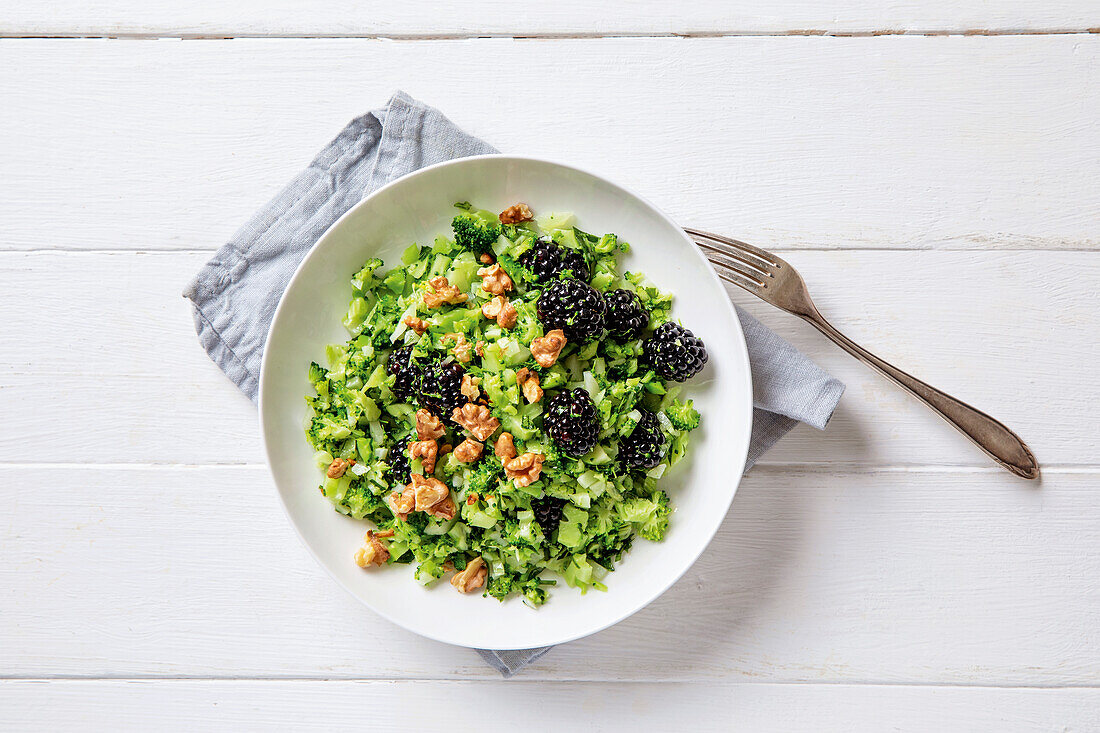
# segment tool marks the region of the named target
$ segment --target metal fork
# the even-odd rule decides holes
[[[803,279],[787,262],[773,254],[734,239],[694,229],[685,229],[696,243],[706,254],[720,278],[739,286],[770,304],[807,321],[843,349],[913,394],[965,435],[999,464],[1016,475],[1028,479],[1039,478],[1039,467],[1031,450],[1014,432],[990,416],[904,372],[865,350],[838,331],[821,315],[812,301]]]

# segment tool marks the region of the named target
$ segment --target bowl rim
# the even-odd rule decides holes
[[[331,579],[370,611],[403,629],[438,642],[462,646],[449,639],[406,626],[400,619],[370,603],[338,577],[311,545],[297,519],[288,506],[272,463],[265,425],[265,385],[270,363],[270,351],[266,348],[275,332],[286,304],[286,295],[333,232],[372,200],[392,188],[445,167],[457,166],[481,160],[492,159],[547,165],[566,169],[593,178],[605,186],[618,189],[639,201],[678,232],[692,255],[703,263],[710,278],[722,291],[726,290],[710,263],[681,226],[648,199],[632,189],[582,167],[540,157],[502,153],[495,153],[462,157],[439,162],[402,175],[365,196],[340,216],[319,236],[298,265],[281,294],[265,338],[257,395],[258,426],[266,465],[284,513],[302,544]],[[727,297],[721,299],[735,330],[736,355],[744,381],[741,389],[750,397],[745,401],[747,414],[741,416],[749,426],[740,445],[729,446],[737,468],[728,503],[723,507],[722,516],[692,556],[672,578],[643,602],[597,626],[543,645],[558,645],[589,636],[609,628],[641,611],[663,595],[691,569],[711,543],[727,516],[744,474],[750,445],[753,420],[753,386],[748,350],[740,320],[731,299]],[[498,647],[486,647],[490,650],[506,650]]]

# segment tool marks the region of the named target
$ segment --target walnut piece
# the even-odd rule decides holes
[[[401,493],[395,492],[389,496],[390,504],[396,517],[401,521],[405,521],[409,512],[415,511],[415,489],[412,484],[408,484]]]
[[[457,360],[464,363],[468,363],[472,357],[471,353],[473,345],[467,342],[465,335],[461,333],[448,333],[443,336],[440,341],[445,347],[448,343],[454,343],[454,347],[451,351],[455,354]]]
[[[478,260],[480,263],[488,265],[494,262],[493,256],[487,253],[484,253],[479,256]]]
[[[548,368],[554,364],[566,344],[566,339],[562,329],[553,329],[543,337],[532,340],[530,350],[535,360],[541,367]]]
[[[514,285],[512,280],[499,264],[493,264],[490,266],[477,269],[478,276],[482,278],[482,289],[494,295],[501,295],[513,289]]]
[[[449,495],[442,500],[425,511],[429,516],[445,520],[449,520],[455,517],[457,512],[457,508],[452,497]]]
[[[465,569],[455,574],[452,578],[450,582],[460,593],[468,593],[483,586],[487,577],[488,570],[482,557],[479,556],[468,562]]]
[[[421,408],[416,411],[415,415],[416,429],[419,440],[426,440],[438,438],[443,436],[445,432],[443,425],[440,419],[425,409]]]
[[[347,459],[337,458],[332,461],[326,472],[327,478],[337,479],[342,477],[350,466],[356,462],[352,459]]]
[[[456,460],[466,463],[471,463],[477,460],[481,455],[484,448],[483,444],[468,437],[454,449],[454,455]]]
[[[501,327],[506,329],[510,329],[515,325],[518,318],[518,313],[514,306],[510,303],[507,297],[502,295],[497,295],[483,305],[481,310],[483,315],[488,318],[496,320]]]
[[[506,299],[497,318],[497,322],[499,326],[505,329],[510,329],[514,327],[518,319],[518,313],[515,307]]]
[[[514,224],[533,219],[533,214],[529,207],[524,203],[518,203],[509,207],[499,214],[500,221],[504,224]]]
[[[503,463],[507,478],[512,479],[517,487],[525,487],[538,480],[544,462],[546,457],[541,454],[528,452]]]
[[[443,443],[439,449],[439,455],[444,455],[452,451],[453,447],[450,443]]]
[[[514,444],[513,436],[508,432],[502,432],[495,443],[494,448],[494,454],[504,462],[515,458],[517,454]]]
[[[516,380],[529,404],[530,403],[537,403],[543,396],[544,392],[540,385],[539,377],[536,373],[525,367],[519,370],[516,374]]]
[[[480,395],[480,391],[479,386],[481,382],[481,377],[473,377],[464,374],[460,386],[460,393],[471,401],[477,400]]]
[[[372,566],[380,566],[384,565],[390,556],[388,549],[376,538],[380,536],[392,536],[392,531],[387,535],[380,534],[376,535],[373,530],[368,530],[364,538],[364,546],[357,550],[354,558],[357,565],[365,569]]]
[[[435,439],[411,442],[408,447],[410,459],[420,458],[425,475],[431,475],[435,470],[438,451],[438,446]]]
[[[485,353],[485,342],[480,340],[475,343],[475,352],[479,357],[483,357]]]
[[[409,315],[404,318],[402,322],[409,328],[419,335],[423,335],[428,329],[428,323],[422,319],[415,316]]]
[[[412,484],[415,494],[415,511],[426,511],[442,501],[449,496],[449,488],[441,481],[432,477],[427,477],[416,474],[412,474]]]
[[[480,441],[486,441],[500,425],[499,420],[491,416],[488,408],[483,405],[469,403],[462,407],[454,409],[452,416],[453,421],[468,430]]]
[[[437,308],[444,304],[458,304],[466,301],[468,297],[465,293],[460,292],[458,288],[449,284],[446,276],[438,276],[429,280],[431,290],[423,294],[423,301],[428,308]]]

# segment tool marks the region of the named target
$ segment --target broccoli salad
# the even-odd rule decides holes
[[[527,204],[516,204],[497,215],[461,202],[452,223],[453,236],[439,236],[429,245],[411,244],[391,270],[372,258],[351,279],[353,297],[342,323],[352,335],[346,344],[326,347],[327,368],[311,363],[308,436],[325,476],[319,489],[340,513],[374,523],[354,559],[363,569],[414,562],[416,579],[427,585],[447,576],[457,590],[496,597],[522,596],[529,606],[542,605],[558,580],[581,590],[606,590],[603,580],[635,540],[662,541],[672,509],[668,495],[658,487],[667,470],[685,457],[689,433],[700,425],[700,415],[676,385],[698,374],[708,359],[703,342],[670,318],[671,298],[638,273],[618,271],[616,256],[629,248],[613,234],[591,235],[576,227],[572,214],[533,215]]]

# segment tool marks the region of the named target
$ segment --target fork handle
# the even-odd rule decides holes
[[[846,351],[913,394],[965,435],[999,464],[1016,475],[1028,479],[1039,478],[1039,467],[1031,450],[1018,436],[1001,422],[893,366],[856,344],[836,329],[813,308],[810,313],[799,313],[801,317]]]

